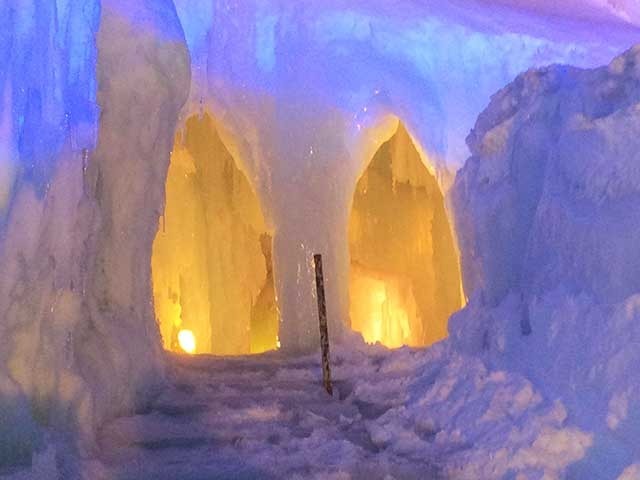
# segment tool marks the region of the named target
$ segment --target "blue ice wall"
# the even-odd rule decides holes
[[[74,150],[95,148],[99,109],[96,103],[96,52],[95,37],[99,24],[100,0],[29,0],[25,1],[5,0],[0,4],[0,93],[0,119],[11,108],[11,131],[7,138],[0,138],[7,150],[13,151],[17,158],[0,160],[17,162],[16,174],[19,179],[33,182],[38,192],[42,193],[45,189],[57,157],[64,143],[69,139]]]
[[[476,118],[496,91],[527,69],[557,63],[589,68],[604,64],[640,39],[640,29],[603,16],[598,22],[577,21],[579,11],[570,12],[564,17],[527,13],[526,9],[512,9],[493,2],[459,2],[438,0],[424,4],[405,2],[327,0],[323,2],[268,0],[175,0],[192,57],[196,84],[209,86],[209,91],[199,95],[216,97],[227,107],[242,109],[247,105],[232,105],[231,97],[240,91],[249,96],[271,99],[277,105],[286,105],[292,102],[340,109],[354,118],[354,124],[366,124],[370,116],[389,113],[399,116],[426,150],[455,171],[470,156],[465,140]]]

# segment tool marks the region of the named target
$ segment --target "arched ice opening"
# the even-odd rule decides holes
[[[272,262],[272,235],[266,224],[260,203],[248,180],[223,142],[210,114],[191,116],[176,137],[166,182],[166,200],[153,247],[152,262],[153,291],[155,310],[165,350],[226,355],[258,353],[277,348],[279,320],[274,288]]]
[[[351,328],[361,333],[368,343],[380,342],[389,347],[410,346],[427,346],[447,337],[447,323],[449,316],[463,306],[463,298],[459,260],[454,236],[445,205],[445,199],[435,176],[428,170],[404,125],[400,122],[393,136],[380,146],[358,181],[354,196],[349,223],[350,274],[349,284]]]
[[[287,335],[288,330],[279,331],[282,324],[276,292],[287,302],[308,291],[288,263],[296,264],[289,251],[273,256],[274,228],[268,227],[259,198],[231,152],[218,132],[216,119],[207,113],[190,117],[176,136],[166,182],[166,203],[158,224],[151,262],[155,311],[165,350],[234,355],[265,352],[279,347],[279,334]],[[430,345],[446,337],[448,317],[464,305],[458,253],[442,189],[404,125],[395,120],[370,135],[389,139],[352,150],[351,158],[367,158],[362,174],[347,175],[354,186],[352,200],[343,202],[344,221],[313,222],[303,214],[299,223],[290,224],[291,208],[281,209],[275,227],[287,242],[299,232],[331,236],[333,247],[326,251],[328,261],[329,307],[339,314],[342,298],[349,298],[348,307],[333,319],[362,334],[367,343],[379,342],[389,347]],[[300,205],[312,191],[307,188],[285,196]],[[304,309],[306,319],[297,315],[297,322],[317,322],[313,309]],[[325,203],[312,201],[321,216]],[[290,189],[289,183],[272,188]],[[343,248],[345,263],[340,264]],[[309,336],[318,331],[310,327]],[[314,175],[316,182],[325,177]]]

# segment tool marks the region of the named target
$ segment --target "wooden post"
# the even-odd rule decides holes
[[[83,192],[86,196],[87,192],[87,183],[88,181],[87,176],[89,157],[89,153],[88,149],[84,148],[83,150],[82,148],[82,166],[83,188]]]
[[[323,274],[322,257],[320,254],[315,254],[314,258],[316,281],[317,297],[319,316],[320,334],[322,354],[323,384],[326,390],[331,396],[333,393],[330,366],[330,355],[327,316]]]

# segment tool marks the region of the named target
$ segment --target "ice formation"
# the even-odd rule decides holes
[[[152,265],[155,312],[159,322],[165,348],[179,351],[178,336],[182,328],[192,331],[196,339],[196,352],[226,355],[256,353],[276,348],[278,331],[278,319],[273,282],[271,255],[271,236],[266,226],[259,202],[249,183],[216,133],[211,117],[206,114],[202,118],[192,117],[186,123],[183,134],[178,135],[171,159],[167,181],[165,209],[160,219],[152,256]]]
[[[380,148],[358,182],[349,223],[350,271],[350,316],[352,329],[363,334],[364,339],[370,343],[380,342],[389,347],[430,345],[446,337],[448,317],[461,308],[463,299],[457,251],[445,209],[444,200],[435,177],[428,172],[404,127],[400,125],[391,139]]]
[[[486,355],[490,363],[521,371],[542,386],[550,397],[562,397],[577,425],[598,433],[594,447],[576,469],[581,477],[590,472],[596,478],[609,478],[606,474],[639,458],[637,421],[640,380],[631,369],[638,361],[638,292],[640,288],[640,259],[635,248],[639,240],[637,231],[640,176],[637,161],[640,50],[636,47],[603,68],[588,70],[557,66],[525,73],[495,96],[479,119],[468,141],[473,154],[457,177],[452,197],[459,229],[467,233],[461,240],[465,284],[478,295],[472,306],[452,320],[450,328],[462,348]]]
[[[473,442],[472,455],[460,455],[421,444],[414,454],[451,454],[452,465],[469,464],[464,477],[521,475],[533,479],[563,475],[630,478],[638,469],[638,381],[629,372],[636,358],[640,258],[635,255],[639,174],[635,164],[639,59],[637,49],[609,61],[640,40],[640,12],[633,1],[459,0],[417,1],[155,0],[83,0],[68,2],[0,0],[0,429],[0,468],[46,458],[49,435],[70,434],[81,454],[92,455],[98,427],[121,414],[141,411],[166,380],[163,346],[173,348],[190,331],[197,351],[236,353],[265,350],[280,342],[284,353],[308,352],[318,345],[311,254],[323,253],[332,339],[349,345],[350,298],[384,283],[384,303],[404,325],[421,309],[436,310],[440,330],[434,337],[397,335],[387,343],[427,344],[444,336],[445,319],[465,293],[470,303],[449,322],[450,339],[437,346],[411,374],[416,396],[371,426],[370,437],[379,448],[400,448],[426,404],[443,416],[441,441],[454,450],[457,443]],[[361,212],[362,183],[372,179],[369,168],[402,133],[427,171],[392,161],[394,202],[404,187],[428,198],[426,211],[444,225],[421,238],[436,253],[435,237],[446,236],[446,289],[436,259],[421,272],[432,279],[424,282],[351,268],[353,258],[368,255],[349,222]],[[490,404],[489,420],[513,418],[515,433],[492,434],[474,414]],[[380,242],[373,251],[383,270],[398,263]],[[520,72],[550,64],[570,64],[529,71],[509,84]],[[463,289],[457,276],[459,252]],[[385,218],[384,209],[368,214]]]
[[[86,453],[92,451],[95,428],[104,420],[141,406],[150,391],[161,383],[163,368],[162,351],[151,302],[150,261],[136,261],[149,255],[164,191],[163,185],[178,114],[189,90],[188,54],[172,3],[158,3],[153,11],[135,2],[86,2],[3,2],[0,8],[2,63],[0,75],[3,104],[2,151],[11,153],[2,160],[3,190],[8,201],[2,217],[0,296],[0,413],[0,464],[30,462],[32,449],[41,444],[42,430],[29,426],[33,421],[58,431],[76,432]]]
[[[349,312],[348,283],[349,274],[348,221],[357,181],[379,147],[395,133],[397,119],[401,120],[445,194],[455,172],[469,156],[465,139],[476,118],[489,101],[489,96],[528,68],[556,62],[588,67],[604,64],[633,43],[638,31],[607,11],[602,4],[594,4],[577,14],[550,15],[554,8],[551,2],[538,3],[532,13],[523,3],[439,2],[420,7],[411,3],[361,2],[247,2],[242,10],[223,2],[190,2],[176,3],[192,58],[192,86],[186,111],[210,112],[217,121],[223,141],[255,189],[273,237],[273,259],[276,296],[281,318],[280,338],[283,348],[293,351],[315,347],[315,312],[310,255],[323,252],[328,278],[330,331],[338,338]],[[596,24],[578,17],[589,14],[600,20]],[[194,11],[205,12],[195,18]]]

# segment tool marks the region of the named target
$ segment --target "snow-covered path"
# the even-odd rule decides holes
[[[121,418],[103,428],[100,434],[101,459],[107,469],[107,478],[128,479],[266,479],[305,478],[428,479],[439,478],[435,464],[414,455],[394,453],[373,441],[367,426],[391,409],[402,404],[408,379],[403,371],[381,372],[381,366],[389,356],[387,351],[379,350],[380,354],[334,355],[335,392],[333,399],[321,388],[319,360],[314,356],[287,358],[275,353],[245,358],[171,357],[170,387],[155,400],[148,410],[132,417]],[[380,391],[380,397],[371,402],[370,393]],[[366,389],[359,389],[356,385],[367,385]]]
[[[170,355],[166,361],[169,368],[167,385],[142,412],[107,423],[98,433],[98,447],[88,458],[79,458],[64,440],[53,436],[34,457],[32,468],[10,472],[6,480],[185,480],[242,479],[419,480],[444,479],[467,480],[588,478],[583,475],[567,474],[574,463],[584,460],[594,442],[594,434],[578,427],[560,399],[549,400],[528,379],[513,371],[488,369],[482,359],[457,352],[449,340],[425,349],[402,348],[392,351],[353,340],[349,345],[336,345],[332,354],[335,396],[327,396],[321,385],[319,355],[289,357],[276,353],[244,358],[186,357]],[[589,471],[589,463],[573,473]]]

